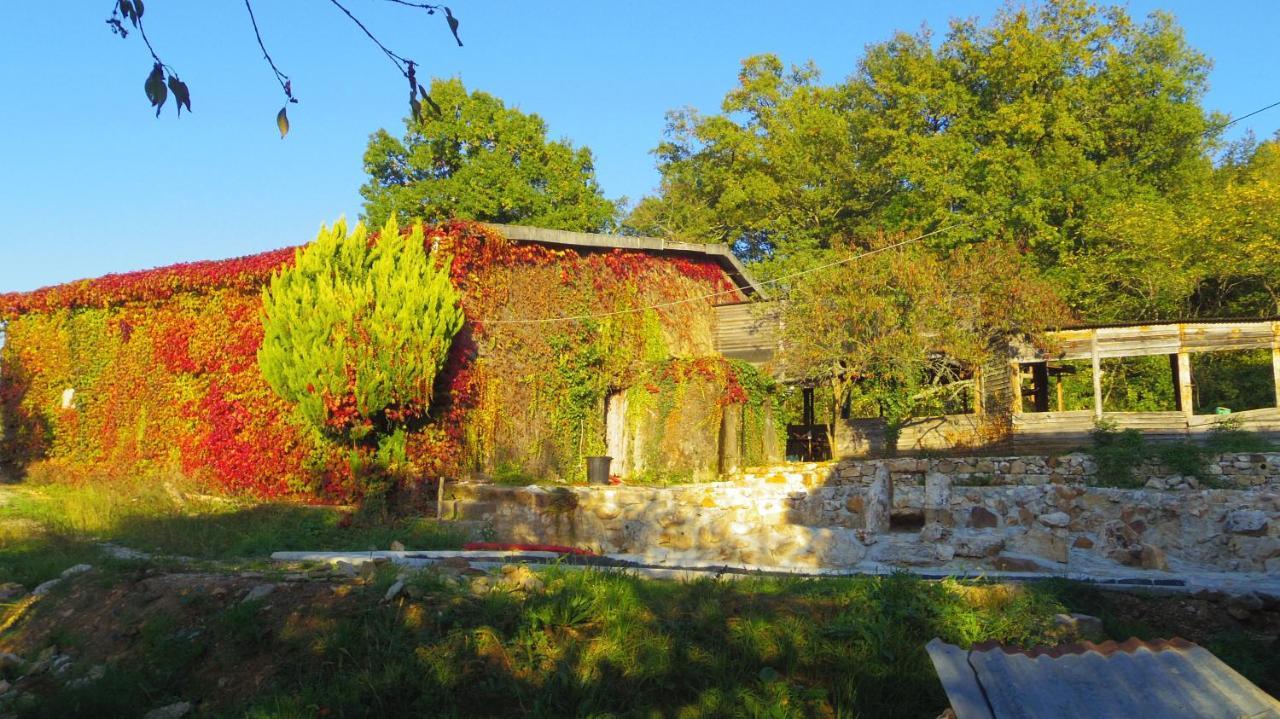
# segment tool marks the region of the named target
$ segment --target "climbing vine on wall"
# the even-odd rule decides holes
[[[199,262],[72,283],[31,292],[0,295],[0,318],[7,320],[7,339],[0,361],[0,460],[12,463],[52,462],[72,471],[111,475],[155,469],[179,470],[228,491],[267,497],[297,495],[345,499],[357,494],[347,457],[300,422],[264,382],[255,357],[262,342],[260,289],[275,270],[292,262],[293,248],[220,262]],[[408,436],[405,449],[415,474],[423,477],[491,474],[505,466],[532,479],[581,479],[584,456],[604,451],[605,398],[658,375],[666,362],[693,362],[712,353],[713,315],[707,295],[734,287],[714,261],[622,251],[584,253],[509,241],[485,226],[453,221],[430,229],[425,240],[450,261],[450,279],[461,292],[466,321],[437,380],[428,423]],[[742,402],[737,386],[721,373],[708,395]],[[677,371],[659,382],[707,383],[705,376]],[[588,314],[607,316],[551,322],[529,321]]]

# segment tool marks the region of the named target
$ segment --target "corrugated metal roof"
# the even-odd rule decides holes
[[[1087,642],[1026,650],[1007,648],[994,641],[976,645],[968,651],[935,639],[926,646],[958,719],[1043,719],[1089,717],[1127,719],[1158,717],[1163,719],[1206,718],[1237,719],[1241,717],[1280,719],[1280,703],[1205,649],[1187,640],[1176,639],[1145,642],[1133,638],[1123,643],[1109,641],[1098,645]]]

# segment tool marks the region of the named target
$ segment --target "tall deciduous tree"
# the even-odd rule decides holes
[[[1175,207],[1208,181],[1212,170],[1204,137],[1215,121],[1202,107],[1208,61],[1188,45],[1171,17],[1159,13],[1138,24],[1120,8],[1103,8],[1082,0],[1054,0],[1036,8],[1007,8],[987,27],[970,20],[954,21],[940,44],[926,32],[899,35],[867,49],[855,73],[842,83],[823,85],[812,65],[786,70],[773,55],[746,59],[737,88],[726,96],[720,114],[704,116],[685,109],[670,116],[667,140],[656,149],[662,176],[661,195],[642,201],[629,220],[636,230],[666,232],[685,240],[732,243],[767,276],[814,263],[841,238],[870,238],[878,231],[926,231],[958,225],[932,242],[937,248],[999,238],[1029,249],[1035,266],[1052,276],[1065,297],[1088,314],[1108,298],[1091,284],[1093,276],[1063,270],[1072,258],[1109,243],[1102,218],[1148,196]]]
[[[614,203],[604,198],[597,182],[591,152],[562,140],[548,140],[546,123],[538,116],[507,107],[498,98],[480,91],[468,93],[460,80],[433,80],[429,94],[435,109],[423,108],[419,118],[407,117],[405,138],[399,140],[383,129],[373,133],[363,160],[370,179],[361,189],[369,222],[378,224],[393,216],[404,222],[416,219],[436,221],[452,218],[535,225],[548,228],[587,231],[604,229],[612,223],[616,209]]]

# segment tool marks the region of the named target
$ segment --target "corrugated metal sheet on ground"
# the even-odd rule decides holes
[[[1242,717],[1280,719],[1280,703],[1202,647],[1182,639],[1146,642],[1132,639],[1125,642],[1083,643],[1023,651],[1006,648],[994,642],[976,645],[970,652],[935,639],[926,646],[958,719],[1043,719],[1089,717],[1128,719],[1157,716],[1163,719],[1204,718],[1238,719]]]

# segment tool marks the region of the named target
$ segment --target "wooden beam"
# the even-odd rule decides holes
[[[1091,343],[1092,378],[1094,393],[1094,410],[1096,419],[1101,419],[1103,415],[1103,399],[1101,379],[1101,360],[1098,349],[1097,334],[1096,330],[1092,332]]]
[[[1180,352],[1176,355],[1177,377],[1177,387],[1178,407],[1186,417],[1191,417],[1194,413],[1194,400],[1193,396],[1191,367],[1188,353]]]
[[[1276,406],[1280,408],[1280,321],[1272,322],[1272,353],[1273,375],[1275,388]]]

